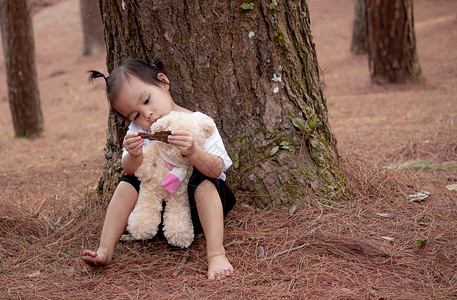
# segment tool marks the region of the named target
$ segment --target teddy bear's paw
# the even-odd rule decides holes
[[[187,231],[183,232],[173,232],[171,233],[170,231],[164,230],[164,235],[166,238],[169,244],[178,247],[182,248],[186,248],[190,246],[193,241],[194,237],[193,229],[191,232]]]
[[[157,234],[158,224],[157,225],[153,224],[150,224],[150,222],[146,221],[141,222],[141,221],[131,216],[128,221],[127,230],[136,240],[147,240],[152,238]]]
[[[167,239],[167,240],[170,245],[177,247],[184,248],[188,248],[191,244],[193,240],[193,238],[189,239],[184,239],[176,237],[171,237],[173,238]]]
[[[139,240],[146,240],[151,239],[156,235],[157,231],[157,229],[155,230],[145,230],[147,229],[140,227],[127,225],[127,231],[132,235],[134,239]]]

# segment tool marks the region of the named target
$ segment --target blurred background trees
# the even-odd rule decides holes
[[[81,21],[83,36],[82,55],[89,55],[99,53],[100,51],[104,51],[105,47],[103,32],[103,26],[100,13],[98,0],[80,0],[80,7]]]
[[[350,50],[354,55],[366,54],[368,50],[367,24],[367,13],[366,0],[355,0],[353,26],[351,44]]]
[[[419,64],[416,46],[416,37],[414,27],[414,17],[413,0],[367,0],[368,47],[370,75],[372,82],[377,84],[414,82],[422,80],[421,68]]]
[[[402,83],[422,81],[422,74],[416,48],[416,37],[414,27],[414,5],[413,0],[355,0],[352,38],[351,43],[351,52],[354,54],[363,54],[368,53],[368,61],[371,81],[375,84]]]
[[[43,133],[44,127],[43,115],[41,107],[35,62],[35,48],[30,0],[0,0],[0,22],[3,50],[5,60],[9,106],[11,111],[15,137],[38,137]],[[104,50],[103,27],[97,0],[80,0],[80,8],[83,36],[82,55],[94,54]]]
[[[0,0],[0,18],[3,49],[5,60],[7,79],[9,105],[11,111],[14,129],[16,137],[36,137],[42,135],[44,124],[39,95],[35,62],[35,51],[32,21],[30,15],[30,8],[27,0]]]

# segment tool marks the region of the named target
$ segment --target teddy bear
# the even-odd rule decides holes
[[[128,219],[127,230],[136,240],[147,240],[155,236],[162,218],[162,211],[164,206],[163,221],[163,233],[169,244],[183,248],[189,247],[195,237],[191,217],[187,188],[188,182],[193,170],[193,166],[187,158],[182,155],[178,148],[163,141],[156,140],[144,147],[143,152],[143,161],[135,174],[141,182],[138,200]],[[192,133],[196,145],[202,148],[206,140],[214,133],[216,123],[209,117],[202,114],[198,117],[191,113],[173,111],[151,124],[151,134],[166,131],[186,130]]]

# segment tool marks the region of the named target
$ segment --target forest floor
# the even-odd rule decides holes
[[[326,86],[325,90],[332,129],[336,136],[354,198],[350,201],[328,205],[310,203],[309,207],[291,212],[287,209],[257,210],[242,200],[227,217],[225,242],[229,256],[236,270],[234,277],[211,283],[205,279],[206,265],[203,237],[199,236],[188,250],[189,257],[184,264],[179,264],[186,251],[168,246],[164,241],[124,242],[118,245],[113,263],[108,268],[93,270],[80,260],[81,248],[96,248],[106,205],[99,202],[93,190],[103,169],[108,110],[102,83],[87,84],[87,69],[106,70],[104,54],[85,57],[79,56],[82,42],[78,5],[76,0],[35,0],[34,27],[39,87],[46,128],[44,137],[32,140],[15,139],[8,104],[3,53],[0,61],[0,298],[27,299],[134,299],[175,298],[242,299],[246,298],[299,299],[457,299],[457,190],[453,190],[457,182],[457,1],[439,0],[415,0],[415,24],[419,57],[425,83],[398,86],[376,87],[370,85],[366,55],[354,56],[349,52],[353,12],[353,0],[309,0],[314,42]],[[422,191],[431,193],[424,201],[412,202],[406,197]]]

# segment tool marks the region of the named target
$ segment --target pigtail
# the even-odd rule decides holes
[[[97,78],[103,77],[107,83],[108,79],[108,76],[100,72],[93,70],[91,70],[87,72],[89,73],[88,81],[91,83]]]

